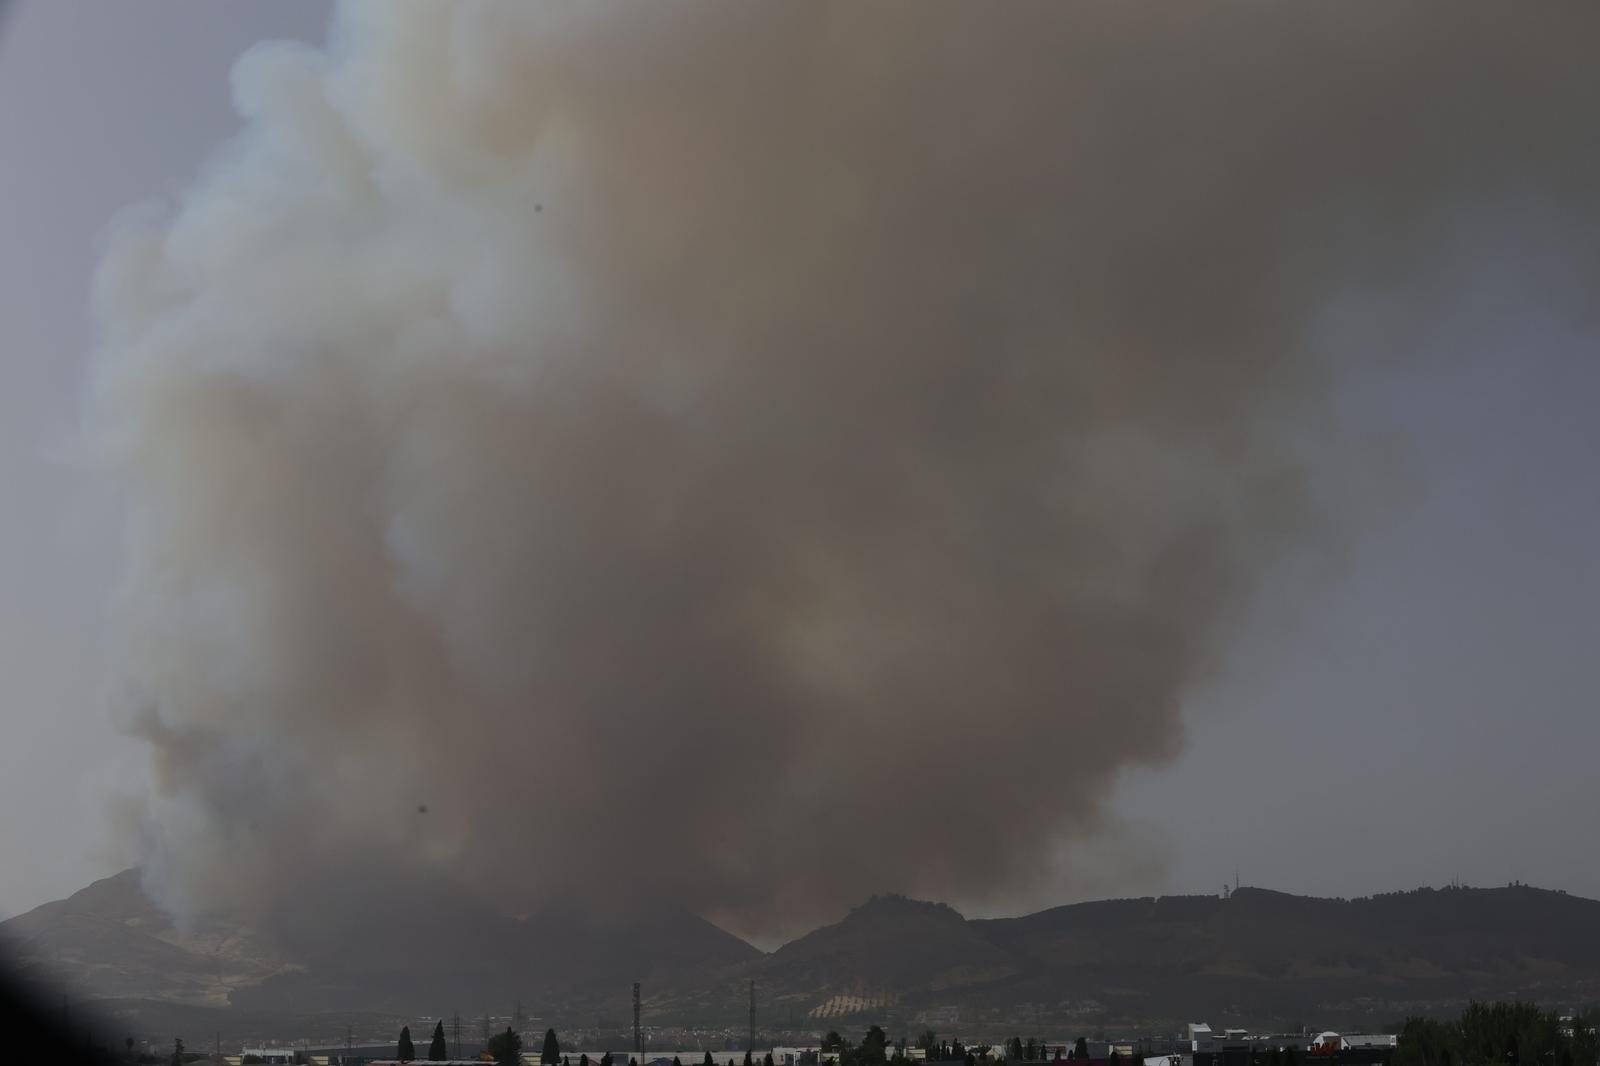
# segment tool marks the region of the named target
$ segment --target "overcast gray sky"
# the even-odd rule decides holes
[[[1585,825],[1600,796],[1594,757],[1600,730],[1595,710],[1600,502],[1597,319],[1575,324],[1546,312],[1540,296],[1563,279],[1499,260],[1462,264],[1459,297],[1405,371],[1354,385],[1342,402],[1352,421],[1402,426],[1408,439],[1404,503],[1363,531],[1336,572],[1310,584],[1285,573],[1231,654],[1225,678],[1190,701],[1190,747],[1173,765],[1125,775],[1114,808],[1133,831],[1116,839],[1151,856],[1113,855],[1117,870],[1145,871],[1115,885],[1085,882],[1063,896],[1214,891],[1237,870],[1247,884],[1346,896],[1451,880],[1494,885],[1514,879],[1600,897],[1600,865]],[[119,208],[181,188],[213,145],[235,128],[226,73],[237,54],[255,40],[287,36],[320,41],[327,5],[312,2],[88,4],[36,0],[15,5],[0,37],[0,301],[0,486],[0,707],[8,741],[0,747],[0,915],[24,910],[118,868],[104,812],[111,793],[140,781],[140,752],[109,724],[104,604],[115,573],[115,508],[71,454],[88,359],[87,289],[101,234]],[[1361,308],[1329,307],[1326,329],[1359,344]]]

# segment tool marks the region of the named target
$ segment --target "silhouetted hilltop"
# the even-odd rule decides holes
[[[1312,898],[1248,887],[1231,895],[1150,897],[1072,904],[1017,918],[970,920],[943,904],[882,895],[767,955],[690,913],[666,907],[620,914],[565,903],[521,918],[493,914],[478,905],[423,896],[391,898],[362,921],[270,938],[241,925],[210,921],[182,933],[144,896],[136,872],[128,871],[0,924],[0,937],[25,976],[139,1015],[159,1005],[252,1020],[253,1025],[349,1012],[407,1014],[521,1001],[549,1020],[627,1017],[630,982],[641,980],[652,1024],[742,1025],[748,980],[756,980],[768,1024],[823,1030],[892,1017],[904,1027],[959,1018],[966,1034],[1020,1019],[1061,1034],[1121,1025],[1162,1031],[1193,1017],[1256,1024],[1387,1024],[1411,1012],[1449,1012],[1469,998],[1527,998],[1557,1006],[1600,1000],[1600,902],[1530,887],[1424,889],[1351,900]]]

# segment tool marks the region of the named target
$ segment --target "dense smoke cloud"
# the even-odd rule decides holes
[[[247,131],[211,163],[173,218],[122,225],[97,282],[102,342],[95,429],[130,502],[127,582],[117,602],[132,717],[154,752],[156,784],[142,820],[149,877],[175,907],[266,910],[318,892],[316,871],[413,869],[517,909],[568,891],[647,892],[757,930],[811,918],[886,889],[973,902],[1052,885],[1059,849],[1096,830],[1118,771],[1180,750],[1184,694],[1207,676],[1262,572],[1330,520],[1316,505],[1337,428],[1331,398],[1341,362],[1400,349],[1445,292],[1461,220],[1483,206],[1564,210],[1596,187],[1592,128],[1576,122],[1596,90],[1583,34],[1501,10],[1493,20],[1454,9],[1447,25],[1381,7],[1231,10],[1073,5],[546,5],[394,3],[341,7],[329,50],[264,46],[240,60],[233,86]],[[1328,350],[1318,316],[1353,293],[1372,306],[1360,349]]]

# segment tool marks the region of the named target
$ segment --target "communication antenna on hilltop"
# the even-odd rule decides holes
[[[642,1066],[644,1060],[641,1024],[641,988],[640,983],[636,981],[632,986],[633,1026],[634,1048],[638,1063]]]
[[[749,1040],[747,1047],[753,1055],[754,1049],[754,1039],[756,1019],[756,988],[754,979],[750,979],[749,984]]]

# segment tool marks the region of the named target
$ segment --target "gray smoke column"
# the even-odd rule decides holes
[[[1184,694],[1209,675],[1261,573],[1328,525],[1318,503],[1339,437],[1332,397],[1342,363],[1396,351],[1439,304],[1462,220],[1480,208],[1566,211],[1596,187],[1588,36],[1555,21],[1452,7],[1448,26],[1384,7],[1219,9],[1083,4],[386,4],[341,6],[328,50],[265,45],[240,60],[233,88],[248,128],[213,160],[173,215],[123,223],[98,277],[97,441],[130,501],[126,583],[116,601],[129,703],[155,762],[142,824],[149,877],[177,909],[272,909],[319,892],[317,870],[406,870],[517,908],[570,891],[647,892],[756,931],[804,921],[884,889],[976,902],[1051,888],[1072,842],[1098,831],[1118,771],[1180,751]],[[1370,302],[1362,346],[1336,349],[1317,326],[1332,301]]]

